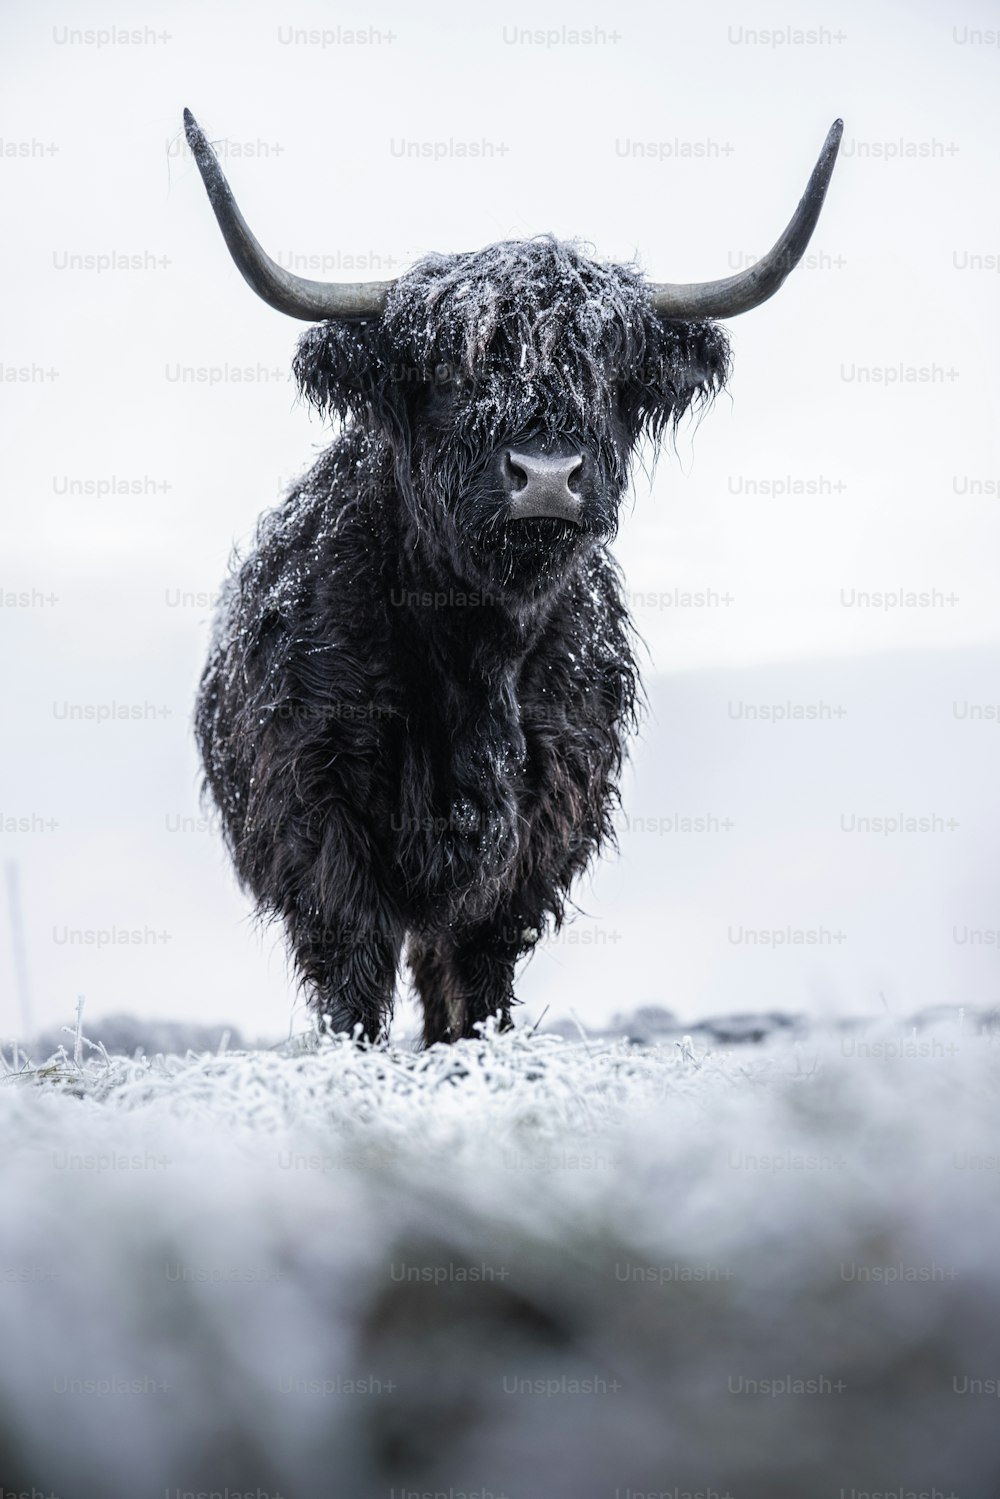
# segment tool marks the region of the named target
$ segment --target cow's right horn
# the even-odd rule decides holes
[[[393,282],[325,283],[300,277],[283,269],[266,254],[243,218],[216,155],[205,134],[189,110],[184,110],[185,133],[205,185],[211,205],[233,259],[247,283],[270,306],[295,318],[313,322],[331,319],[372,320],[380,315]]]
[[[838,118],[831,126],[804,193],[788,226],[769,252],[747,269],[731,277],[709,282],[680,284],[655,284],[650,287],[653,309],[661,318],[683,320],[728,318],[753,309],[772,296],[799,262],[804,253],[819,217],[836,160],[844,123]]]

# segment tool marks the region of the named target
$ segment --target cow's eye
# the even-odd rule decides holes
[[[464,378],[455,366],[448,363],[442,362],[435,366],[432,385],[435,391],[446,395],[461,391],[465,383]]]

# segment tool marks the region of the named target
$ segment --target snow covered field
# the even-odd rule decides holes
[[[772,1035],[758,1046],[669,1039],[646,1043],[526,1032],[419,1054],[306,1039],[275,1050],[123,1058],[67,1040],[67,1054],[35,1069],[7,1052],[0,1094],[5,1171],[0,1228],[0,1444],[4,1492],[35,1488],[71,1499],[160,1499],[199,1490],[291,1496],[458,1495],[630,1499],[643,1493],[801,1499],[910,1492],[988,1499],[1000,1490],[1000,1059],[989,1016]]]

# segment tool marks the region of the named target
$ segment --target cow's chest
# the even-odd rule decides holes
[[[529,789],[527,750],[517,699],[510,687],[500,688],[489,698],[482,694],[468,701],[423,704],[405,744],[394,843],[406,899],[421,906],[460,903],[464,915],[488,915],[513,882],[527,827],[523,804]]]

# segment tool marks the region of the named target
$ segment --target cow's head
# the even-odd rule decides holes
[[[796,214],[772,252],[746,271],[721,281],[680,286],[648,283],[634,267],[599,265],[574,246],[550,238],[499,243],[474,253],[428,256],[395,282],[350,285],[309,282],[282,269],[265,254],[245,224],[205,135],[186,111],[186,132],[228,246],[245,279],[271,306],[316,324],[301,339],[294,367],[303,394],[320,409],[354,419],[392,449],[409,543],[449,562],[456,575],[475,586],[533,594],[561,575],[575,555],[613,534],[632,453],[643,434],[656,439],[721,388],[728,372],[728,342],[714,320],[748,310],[773,294],[803,254],[819,215],[839,145],[841,121],[833,125]]]

